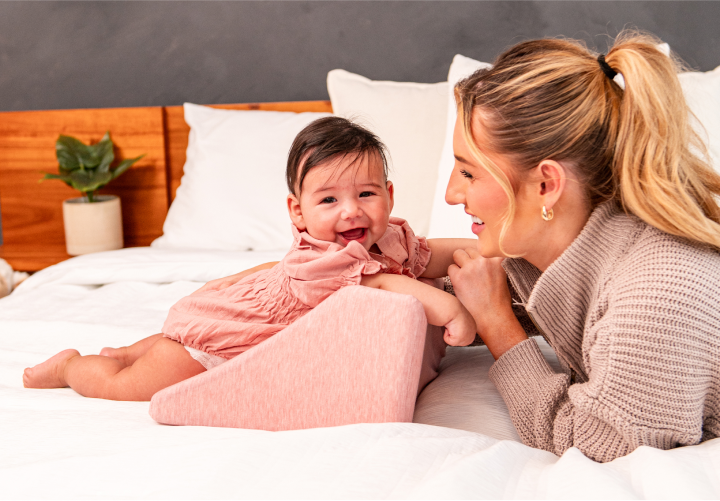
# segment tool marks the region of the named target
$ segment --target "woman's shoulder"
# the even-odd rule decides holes
[[[629,301],[672,304],[681,309],[693,305],[693,309],[706,305],[709,311],[720,311],[720,252],[712,247],[693,242],[665,232],[641,221],[641,230],[623,255],[616,264],[612,279],[612,289],[618,299],[625,299]]]

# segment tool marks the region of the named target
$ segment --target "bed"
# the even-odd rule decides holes
[[[216,181],[230,174],[221,168],[215,174],[201,168],[203,158],[227,143],[227,137],[240,137],[257,146],[256,131],[264,127],[277,135],[296,113],[359,114],[389,143],[397,189],[422,193],[424,197],[400,197],[395,211],[432,236],[456,235],[466,224],[456,224],[453,209],[438,204],[448,167],[449,85],[375,82],[344,72],[331,73],[328,83],[332,102],[272,103],[215,107],[156,108],[7,113],[0,118],[0,204],[5,232],[1,256],[19,270],[37,271],[0,304],[0,496],[5,499],[274,498],[719,498],[720,490],[720,439],[667,452],[645,447],[610,463],[598,465],[573,448],[560,457],[521,444],[500,396],[486,376],[493,359],[484,347],[449,348],[440,368],[440,375],[419,394],[412,423],[375,423],[279,432],[193,426],[164,426],[149,417],[149,403],[117,402],[82,398],[71,389],[31,390],[22,388],[21,371],[70,346],[84,353],[97,353],[102,347],[124,345],[160,330],[169,306],[207,281],[283,256],[287,234],[274,228],[280,215],[256,209],[260,222],[228,244],[223,230],[232,225],[220,211],[236,210],[234,196],[217,197],[223,205],[207,207],[207,190],[218,190]],[[123,197],[126,249],[71,258],[64,253],[58,203],[73,194],[61,186],[37,185],[38,170],[54,170],[51,145],[59,131],[97,140],[110,127],[123,156],[148,153],[112,191]],[[690,83],[720,101],[720,70],[699,75]],[[458,56],[451,67],[450,82],[481,64]],[[283,112],[261,128],[254,117],[231,112]],[[214,225],[190,219],[203,211],[209,211]],[[717,131],[708,127],[711,154],[716,155]],[[202,135],[217,128],[228,127],[226,136]],[[545,357],[554,364],[552,349],[540,341]],[[222,160],[211,156],[208,165],[220,165]],[[713,109],[703,123],[713,125]],[[284,146],[274,153],[280,158],[285,154]],[[389,108],[389,101],[405,108]],[[426,115],[412,114],[420,107]]]

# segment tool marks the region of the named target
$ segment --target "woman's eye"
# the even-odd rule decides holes
[[[472,174],[471,174],[465,170],[461,170],[460,172],[462,176],[469,179],[473,179],[473,178]]]
[[[324,197],[326,198],[322,199],[321,204],[329,204],[333,203],[337,201],[334,197]]]
[[[366,192],[361,192],[359,196],[362,197],[369,197],[375,195],[373,192],[365,191]]]

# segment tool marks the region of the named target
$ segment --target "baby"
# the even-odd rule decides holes
[[[390,217],[393,204],[393,184],[388,180],[384,145],[369,131],[345,119],[330,116],[311,123],[296,137],[289,154],[286,176],[290,193],[287,198],[288,211],[293,224],[294,242],[289,252],[280,263],[247,276],[233,285],[217,290],[202,288],[173,306],[160,334],[148,337],[130,346],[118,349],[104,348],[99,355],[81,356],[77,350],[66,350],[24,372],[23,383],[28,388],[54,388],[70,386],[83,396],[119,400],[148,401],[157,391],[206,371],[250,349],[288,326],[345,285],[362,285],[415,296],[422,303],[429,323],[445,327],[444,340],[451,345],[468,345],[474,340],[476,329],[473,318],[456,298],[416,279],[445,277],[455,249],[476,245],[472,239],[445,239],[427,240],[416,237],[405,220]]]

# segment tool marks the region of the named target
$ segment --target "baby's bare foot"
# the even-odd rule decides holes
[[[25,388],[62,388],[67,386],[64,376],[64,370],[67,363],[70,359],[80,355],[78,351],[73,349],[68,349],[57,354],[46,361],[31,368],[26,368],[23,375],[23,383]]]
[[[127,360],[127,351],[126,347],[118,348],[105,347],[100,351],[99,355],[104,356],[115,359],[121,363],[126,366],[130,365]]]

